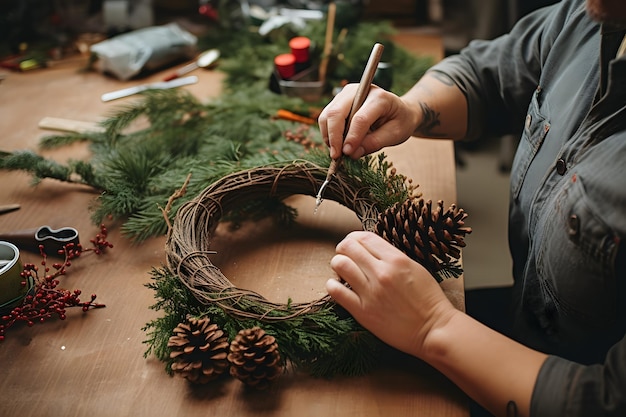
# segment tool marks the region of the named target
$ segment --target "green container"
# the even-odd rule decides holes
[[[19,305],[29,290],[29,285],[23,285],[24,279],[21,275],[23,268],[20,256],[19,249],[11,243],[4,241],[0,241],[0,309],[4,310]]]

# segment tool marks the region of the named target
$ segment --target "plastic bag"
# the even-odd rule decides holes
[[[120,35],[90,46],[90,52],[98,57],[97,66],[101,72],[109,73],[121,80],[127,80],[138,74],[143,70],[153,70],[182,59],[191,59],[196,53],[197,37],[186,31],[175,23],[145,28]]]

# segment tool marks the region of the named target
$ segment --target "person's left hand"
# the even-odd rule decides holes
[[[424,268],[376,234],[369,232],[353,232],[337,245],[336,254],[331,261],[331,268],[349,284],[350,289],[335,279],[328,280],[326,287],[329,295],[345,308],[362,325],[386,343],[400,350],[418,357],[423,355],[429,332],[446,322],[455,310],[433,277]]]

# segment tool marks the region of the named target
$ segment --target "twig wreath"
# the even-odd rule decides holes
[[[327,168],[307,160],[296,160],[243,170],[226,175],[180,207],[169,230],[166,245],[166,266],[153,271],[154,283],[150,284],[161,300],[152,308],[165,310],[167,315],[148,324],[145,330],[152,329],[149,350],[166,363],[168,372],[177,373],[192,382],[203,383],[216,379],[229,368],[231,375],[255,387],[265,387],[289,365],[317,376],[339,374],[354,375],[366,373],[379,361],[384,344],[362,327],[327,295],[313,301],[300,303],[274,303],[254,291],[235,287],[212,261],[211,241],[218,224],[249,205],[269,198],[281,201],[296,194],[315,196],[326,175]],[[445,212],[440,201],[434,210],[431,202],[421,199],[410,179],[398,174],[382,155],[347,162],[327,188],[325,197],[346,206],[357,215],[364,229],[378,233],[429,269],[439,281],[448,276],[458,276],[461,271],[456,261],[460,254],[458,247],[464,246],[463,236],[472,230],[463,226],[466,214],[453,205]],[[173,195],[164,213],[171,207]]]
[[[261,295],[251,291],[235,287],[210,260],[213,253],[210,248],[213,233],[224,213],[235,211],[245,204],[272,196],[281,200],[297,194],[315,196],[325,172],[321,167],[303,161],[284,166],[271,166],[261,167],[228,175],[207,188],[196,198],[182,206],[178,212],[166,246],[166,257],[168,266],[187,286],[201,303],[215,304],[232,316],[243,319],[252,319],[269,322],[287,320],[309,313],[315,313],[329,302],[328,295],[312,302],[280,304],[268,301]],[[326,198],[340,203],[354,211],[360,220],[364,230],[375,231],[379,210],[376,203],[364,187],[340,174],[330,183]]]

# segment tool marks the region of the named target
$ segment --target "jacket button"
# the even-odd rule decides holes
[[[525,122],[525,128],[528,129],[529,129],[532,122],[532,117],[529,113],[526,117]]]
[[[556,170],[559,175],[564,175],[567,169],[567,166],[565,160],[561,159],[558,159],[556,163]]]
[[[580,224],[579,217],[575,214],[573,214],[569,217],[568,222],[568,232],[570,236],[577,236],[579,232]]]

